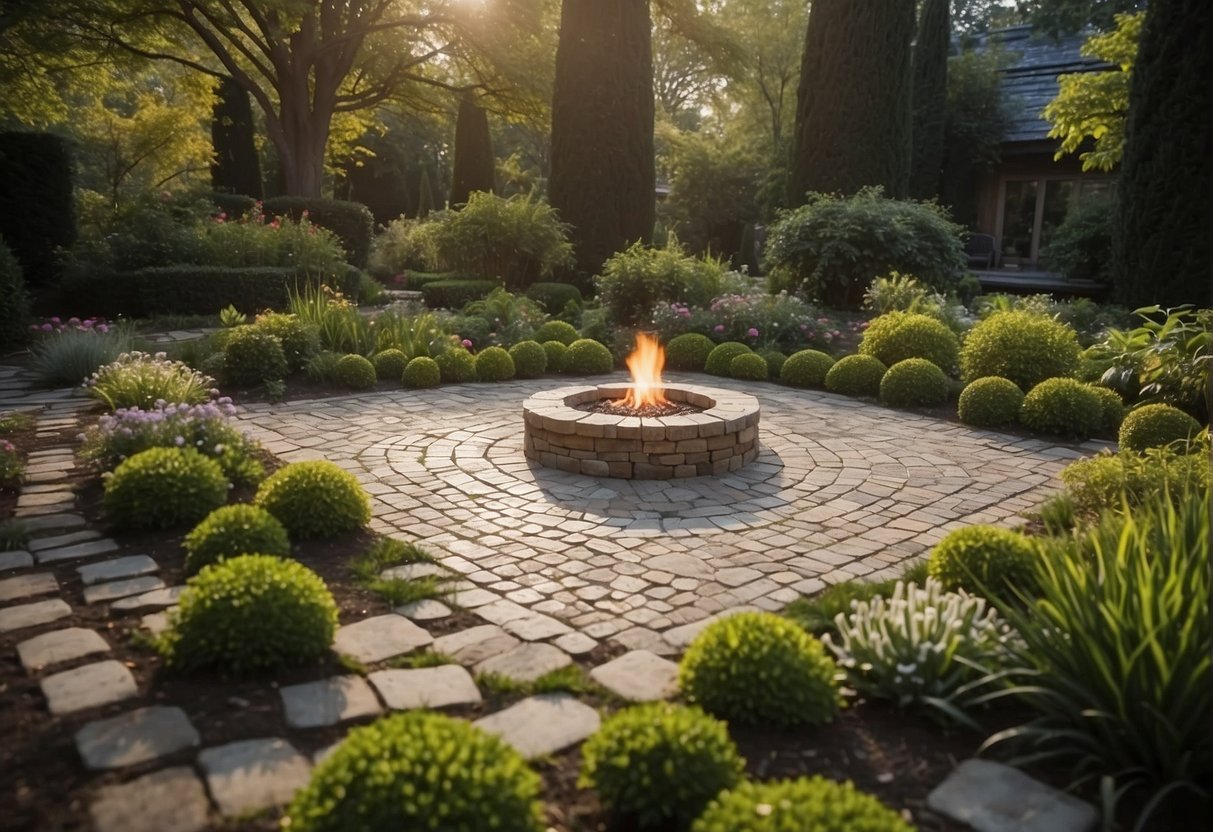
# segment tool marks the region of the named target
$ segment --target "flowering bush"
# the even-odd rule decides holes
[[[341,243],[332,232],[310,223],[306,210],[297,223],[286,217],[275,217],[267,222],[260,201],[240,219],[230,219],[224,211],[214,216],[202,235],[203,262],[211,265],[234,267],[268,266],[295,267],[302,270],[330,272],[340,266],[345,259]]]
[[[0,440],[0,486],[9,485],[14,485],[20,480],[24,467],[20,453],[12,443],[6,440]]]
[[[97,317],[82,319],[72,316],[65,321],[58,316],[52,316],[43,320],[41,324],[32,324],[28,327],[32,333],[55,333],[67,330],[76,331],[91,331],[105,335],[111,327],[105,318]]]
[[[659,304],[653,311],[651,321],[663,342],[686,333],[702,333],[717,342],[735,341],[747,344],[756,350],[767,349],[793,351],[808,344],[827,345],[841,336],[841,332],[828,318],[822,317],[807,303],[784,292],[774,295],[759,291],[718,296],[706,307],[697,307],[679,302]]]
[[[198,372],[182,362],[170,360],[164,352],[154,354],[133,351],[119,355],[116,360],[100,368],[89,377],[85,384],[91,395],[101,401],[112,410],[135,407],[149,407],[158,402],[197,404],[205,402],[210,398],[215,379]]]

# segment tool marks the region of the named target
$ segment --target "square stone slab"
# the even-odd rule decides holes
[[[388,614],[370,618],[339,628],[336,633],[333,646],[336,651],[363,663],[373,663],[410,652],[415,649],[432,643],[433,638],[430,633],[400,615]]]
[[[149,774],[127,783],[103,787],[99,790],[90,807],[90,812],[96,832],[199,832],[208,826],[209,803],[201,781],[189,767],[174,767]]]
[[[500,737],[528,759],[553,753],[582,741],[595,732],[600,727],[600,718],[597,711],[567,694],[560,693],[529,697],[510,707],[476,721],[475,726]]]
[[[84,599],[86,604],[92,604],[115,600],[129,596],[137,595],[164,588],[165,584],[160,578],[153,576],[145,576],[95,585],[84,588]]]
[[[0,551],[0,571],[3,571],[22,568],[33,565],[33,557],[28,551],[20,550],[10,550],[8,551]]]
[[[432,648],[435,652],[450,656],[466,666],[471,666],[517,647],[522,642],[496,625],[487,624],[459,631],[440,637],[434,641]]]
[[[568,654],[549,644],[541,643],[525,643],[508,652],[488,659],[476,665],[475,670],[478,674],[497,674],[518,682],[530,682],[550,672],[569,665],[572,661]]]
[[[396,608],[393,612],[411,619],[420,621],[437,619],[447,617],[452,614],[451,608],[440,601],[433,599],[424,599]]]
[[[158,564],[150,557],[146,555],[134,555],[86,565],[77,569],[85,586],[89,586],[103,582],[140,576],[158,571]]]
[[[20,660],[27,671],[32,671],[61,662],[67,661],[91,654],[109,652],[111,647],[100,634],[93,630],[85,628],[74,627],[45,633],[19,643],[17,649]]]
[[[634,650],[591,670],[590,674],[594,681],[625,699],[638,702],[662,700],[672,696],[677,690],[678,665],[647,650]]]
[[[61,599],[53,599],[22,605],[0,609],[0,633],[12,631],[45,624],[71,615],[71,607]]]
[[[391,669],[372,673],[367,676],[389,708],[398,710],[421,708],[436,708],[454,705],[480,703],[482,697],[470,673],[463,667],[456,665],[445,665],[429,668],[407,669]]]
[[[109,660],[91,664],[48,676],[40,682],[51,714],[60,715],[116,702],[137,695],[138,689],[134,678],[129,669],[120,661]]]
[[[381,706],[367,682],[361,676],[349,675],[284,687],[280,691],[288,725],[297,728],[310,728],[334,725],[342,721],[375,715],[381,712]]]
[[[505,630],[526,641],[537,641],[571,633],[572,628],[560,621],[549,616],[537,613],[531,613],[524,617],[508,621],[502,625]]]
[[[554,645],[572,655],[582,655],[590,652],[598,645],[597,641],[580,632],[572,632],[557,638],[553,641]]]
[[[102,554],[107,554],[118,549],[117,543],[111,539],[106,538],[98,540],[93,540],[53,549],[47,549],[36,552],[36,558],[40,564],[56,562],[66,560],[98,556]]]
[[[282,805],[289,802],[295,791],[307,783],[311,770],[310,762],[284,739],[271,738],[239,741],[201,751],[197,762],[204,771],[208,787],[223,815],[231,817]]]
[[[970,759],[961,763],[945,780],[928,795],[927,804],[932,810],[969,825],[978,832],[1088,832],[1098,822],[1098,814],[1092,806],[1079,799],[1037,781],[1013,767],[981,759]]]
[[[55,593],[60,589],[57,581],[52,573],[34,573],[16,577],[0,580],[0,603],[8,601]]]
[[[199,735],[182,709],[175,707],[153,706],[135,710],[113,718],[86,723],[77,733],[75,739],[77,748],[86,766],[91,769],[109,769],[125,767],[156,759],[199,744]]]

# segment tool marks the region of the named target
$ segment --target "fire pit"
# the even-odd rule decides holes
[[[628,363],[634,381],[630,383],[566,387],[537,393],[524,402],[525,456],[543,466],[585,475],[634,479],[667,479],[721,474],[737,470],[754,459],[758,453],[759,402],[751,395],[696,385],[663,385],[661,377],[665,354],[655,340],[642,335]]]

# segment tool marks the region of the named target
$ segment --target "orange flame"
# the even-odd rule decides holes
[[[656,338],[644,333],[638,333],[636,347],[626,360],[634,385],[624,400],[625,405],[632,408],[637,408],[647,405],[662,405],[668,402],[664,395],[661,375],[665,360],[665,351]]]

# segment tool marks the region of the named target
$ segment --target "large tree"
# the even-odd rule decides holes
[[[801,69],[790,197],[794,203],[802,203],[808,191],[854,193],[866,185],[883,186],[888,196],[904,197],[908,191],[911,133],[911,40],[914,34],[915,0],[815,0],[811,8]]]
[[[582,274],[594,275],[610,255],[636,241],[650,241],[655,214],[654,109],[650,16],[648,0],[563,0],[553,97],[550,199],[563,221],[571,224],[577,267]]]
[[[916,40],[913,50],[913,87],[912,158],[910,192],[915,198],[928,199],[938,194],[943,160],[947,104],[947,74],[950,34],[949,0],[924,0],[919,17]]]
[[[495,159],[486,111],[479,106],[471,93],[465,93],[461,98],[456,124],[452,184],[449,201],[451,206],[466,204],[470,195],[474,191],[493,191],[495,178]]]

